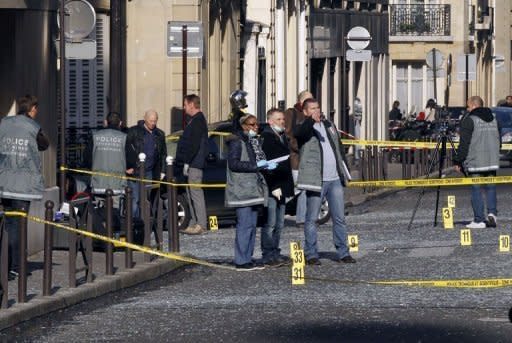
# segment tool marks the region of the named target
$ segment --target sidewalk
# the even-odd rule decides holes
[[[53,254],[52,295],[46,297],[42,296],[43,274],[43,251],[28,258],[28,270],[32,273],[27,279],[27,302],[22,304],[17,303],[18,283],[17,279],[9,282],[9,308],[0,310],[0,330],[30,319],[80,303],[80,302],[157,278],[184,265],[184,263],[159,258],[147,263],[143,262],[143,253],[133,252],[135,268],[125,270],[124,251],[119,251],[114,254],[115,275],[111,276],[105,275],[105,253],[95,252],[93,258],[93,268],[94,282],[85,284],[85,272],[77,272],[77,288],[68,288],[68,252],[63,250],[54,250]],[[373,198],[395,192],[399,189],[378,189],[370,193],[364,192],[363,188],[346,188],[345,200],[347,207],[355,206]],[[401,164],[389,164],[389,179],[397,179],[401,177]],[[83,267],[82,255],[78,252],[77,261],[77,270]],[[358,179],[358,172],[353,168],[353,179]]]

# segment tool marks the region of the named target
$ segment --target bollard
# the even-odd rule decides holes
[[[150,248],[151,242],[151,234],[150,211],[147,207],[147,195],[145,185],[142,180],[145,176],[145,160],[146,156],[143,152],[138,155],[139,159],[139,176],[140,180],[139,183],[139,214],[142,219],[144,223],[144,241],[143,245]],[[147,254],[144,254],[144,262],[151,262],[151,256]]]
[[[8,233],[5,225],[5,221],[6,217],[2,210],[0,213],[0,242],[1,246],[0,253],[0,286],[2,290],[2,295],[0,299],[0,308],[8,308]]]
[[[126,233],[126,241],[129,243],[133,243],[133,229],[132,216],[133,212],[132,205],[132,191],[131,187],[126,187],[125,190],[126,199],[125,203],[127,204],[126,207],[125,227]],[[125,248],[125,268],[129,269],[133,267],[133,253],[131,248]]]
[[[86,282],[93,282],[93,241],[92,237],[88,237],[85,239],[86,245],[86,257],[88,262],[87,269]],[[88,232],[93,233],[93,205],[91,199],[89,199],[86,205],[87,215],[86,227]]]
[[[389,149],[383,149],[382,152],[382,166],[383,176],[383,180],[388,180],[389,170],[389,159],[390,153]]]
[[[52,261],[53,239],[53,230],[52,226],[46,222],[44,232],[44,258],[43,281],[43,296],[47,296],[51,295],[52,279]],[[54,203],[49,200],[45,202],[45,220],[50,222],[53,221],[53,213]]]
[[[168,211],[167,216],[168,241],[168,247],[169,251],[174,252],[179,252],[179,235],[177,227],[177,223],[176,188],[169,184],[167,186],[168,203],[167,210]],[[171,184],[174,180],[173,163],[173,157],[168,155],[166,159],[167,165],[167,181]]]
[[[112,200],[113,192],[111,189],[106,189],[106,220],[107,238],[113,238],[113,230],[112,226],[113,220],[112,216],[113,214],[113,198]],[[106,275],[114,275],[113,260],[113,248],[114,248],[112,243],[107,243],[106,248]]]
[[[18,302],[22,303],[26,302],[27,294],[27,216],[23,216],[19,217],[20,225],[20,230],[19,253],[19,262],[18,297]]]

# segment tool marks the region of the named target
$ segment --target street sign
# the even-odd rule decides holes
[[[439,50],[434,48],[430,50],[427,54],[426,58],[426,62],[429,67],[436,70],[441,68],[443,64],[444,60],[444,56],[443,55]]]
[[[495,55],[494,58],[494,60],[496,71],[505,71],[505,69],[503,68],[505,64],[505,57],[502,55]]]
[[[96,14],[93,6],[85,0],[68,0],[64,6],[65,15],[64,24],[65,50],[65,59],[95,59],[97,51],[97,45],[95,40],[86,38],[94,31],[96,24]],[[60,44],[57,43],[58,56],[60,56]],[[60,14],[57,18],[57,23],[60,28]],[[59,39],[55,40],[58,43]]]
[[[476,61],[476,57],[475,53],[470,55],[461,55],[457,56],[457,63],[456,67],[457,73],[457,81],[472,81],[476,80],[476,69],[477,65]]]
[[[367,29],[361,26],[356,26],[348,31],[346,38],[347,43],[352,49],[357,50],[363,50],[369,45],[371,38],[370,34]]]
[[[346,52],[346,57],[347,61],[370,61],[372,56],[371,50],[354,50],[348,49]]]
[[[96,16],[94,8],[90,3],[85,0],[69,0],[64,4],[65,11],[64,28],[66,40],[80,40],[85,38],[94,30],[96,23]],[[57,23],[60,28],[59,16],[57,16]]]
[[[170,57],[183,58],[183,31],[186,26],[186,40],[187,38],[186,46],[187,58],[202,58],[203,54],[203,31],[202,22],[184,21],[169,21],[167,27],[167,56]]]

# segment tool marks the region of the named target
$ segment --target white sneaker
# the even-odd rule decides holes
[[[485,222],[476,222],[472,221],[472,222],[466,225],[466,228],[471,229],[481,229],[486,228],[486,226]]]
[[[497,225],[497,218],[495,214],[489,213],[487,219],[487,226],[490,227],[495,228]]]

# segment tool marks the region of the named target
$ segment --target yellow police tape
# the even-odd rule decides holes
[[[441,178],[400,180],[368,181],[350,181],[347,187],[375,187],[394,188],[417,187],[455,186],[481,184],[505,184],[512,183],[512,176],[497,176],[495,177],[451,178]],[[78,169],[61,166],[60,170],[91,175],[97,175],[106,177],[110,177],[147,183],[197,188],[224,188],[227,184],[200,184],[176,183],[147,179],[141,179],[113,173],[86,170],[84,169]]]
[[[176,183],[165,181],[148,179],[142,178],[132,177],[120,174],[112,173],[82,169],[69,168],[61,165],[60,170],[63,171],[70,171],[76,173],[91,175],[95,175],[107,177],[110,177],[127,180],[152,184],[157,184],[175,186],[182,186],[194,188],[222,188],[226,186],[225,184],[200,184],[180,183]]]
[[[100,235],[87,231],[78,229],[29,215],[24,212],[18,211],[6,211],[4,215],[11,216],[17,216],[26,217],[27,219],[37,223],[46,224],[78,234],[107,242],[115,245],[119,247],[123,247],[154,255],[163,257],[169,259],[206,266],[230,270],[235,270],[235,267],[211,263],[209,262],[172,253],[155,250],[147,247],[134,244]]]
[[[402,180],[371,181],[352,181],[348,183],[349,187],[382,187],[393,188],[400,187],[398,188],[409,187],[426,187],[449,186],[471,185],[480,184],[503,184],[512,183],[512,176],[498,176],[494,177],[477,177],[455,178],[440,178],[424,179]]]
[[[344,139],[341,139],[342,143],[346,145],[352,145],[373,146],[393,148],[421,148],[432,149],[436,147],[437,143],[435,142],[406,141],[392,141],[370,140]],[[512,150],[512,144],[508,143],[501,145],[501,150]],[[458,147],[458,142],[454,142],[454,148]],[[448,142],[447,147],[451,149],[451,145]]]
[[[305,279],[315,281],[323,281],[347,284],[364,284],[390,286],[409,286],[445,288],[495,288],[512,286],[512,278],[477,279],[441,280],[396,280],[374,281],[350,280],[329,279],[310,277],[302,277]],[[119,247],[123,247],[173,260],[227,270],[235,271],[236,267],[212,263],[198,259],[161,251],[115,239],[100,235],[87,231],[78,229],[29,215],[27,213],[19,211],[6,211],[4,215],[11,216],[21,216],[37,223],[46,224],[78,234],[110,243]]]

